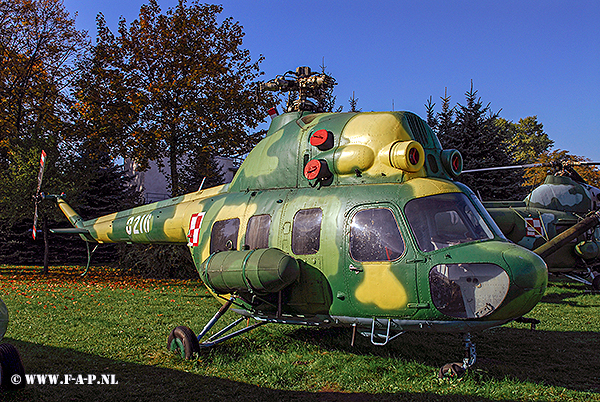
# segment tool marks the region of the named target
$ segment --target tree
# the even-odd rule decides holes
[[[0,219],[5,220],[2,227],[10,227],[24,219],[31,220],[33,213],[32,196],[36,188],[41,150],[45,149],[48,155],[47,164],[46,187],[56,182],[54,164],[61,157],[61,139],[70,126],[68,111],[70,104],[69,87],[77,73],[73,60],[85,54],[88,44],[86,32],[75,30],[75,22],[64,8],[61,0],[14,0],[0,1],[0,180],[3,184],[0,188]],[[42,207],[43,214],[48,212]]]
[[[28,219],[30,228],[33,211],[32,196],[36,188],[41,150],[45,149],[48,154],[46,188],[56,182],[54,164],[61,157],[61,139],[70,126],[68,111],[70,104],[69,87],[77,73],[73,60],[83,56],[89,44],[86,33],[75,29],[75,23],[60,0],[15,0],[0,2],[0,183],[0,216],[2,228],[9,228]],[[50,213],[42,207],[42,214]]]
[[[319,100],[323,102],[318,106],[322,106],[322,111],[329,113],[339,113],[343,111],[343,106],[338,106],[336,109],[336,101],[337,97],[333,94],[334,90],[334,86],[332,86],[323,90],[323,97]],[[325,75],[331,76],[330,72],[326,72],[327,68],[324,62],[324,57],[321,66],[321,73]],[[298,93],[291,94],[290,92],[290,96],[296,96]],[[296,100],[292,97],[292,101]]]
[[[434,129],[445,149],[456,149],[460,151],[463,157],[465,170],[514,164],[505,146],[506,140],[506,132],[500,129],[496,122],[498,114],[491,111],[490,104],[484,105],[474,89],[472,83],[469,91],[465,93],[466,104],[450,108],[450,97],[446,92],[442,100],[442,112],[434,116],[431,99],[427,105],[428,111],[428,121],[435,126]],[[524,191],[519,187],[522,180],[519,172],[486,172],[471,174],[463,174],[459,179],[487,200],[510,199],[524,196]]]
[[[435,117],[432,115],[433,105],[431,105],[431,97],[430,100],[430,112],[431,116],[428,116],[428,122],[434,125],[437,134],[442,144],[448,144],[449,148],[456,138],[455,128],[456,130],[455,113],[455,107],[450,107],[451,98],[447,93],[447,89],[445,91],[444,97],[441,98],[442,102],[442,111]]]
[[[590,161],[590,159],[580,156],[568,154],[570,153],[565,150],[555,150],[553,151],[547,151],[541,154],[533,163],[552,163],[560,161],[570,161],[574,162],[581,161]],[[533,187],[543,184],[546,176],[552,173],[552,168],[533,167],[525,170],[525,185]],[[597,166],[575,166],[573,167],[580,176],[590,185],[600,188],[600,171]]]
[[[554,143],[543,130],[543,125],[537,121],[537,116],[531,116],[519,119],[518,125],[502,118],[496,119],[496,124],[504,131],[507,139],[505,144],[508,152],[517,164],[525,164],[532,163],[538,159],[543,153],[548,151]]]
[[[189,169],[182,171],[180,179],[182,188],[185,193],[196,191],[202,183],[204,189],[205,188],[216,186],[223,183],[223,172],[219,164],[208,152],[196,154],[188,163]]]
[[[223,11],[221,6],[200,4],[194,0],[188,8],[185,0],[180,0],[176,6],[163,14],[155,0],[141,7],[138,19],[127,26],[125,19],[120,21],[117,37],[108,29],[102,15],[98,15],[98,39],[91,58],[82,64],[85,71],[77,85],[77,106],[79,130],[85,138],[113,156],[128,157],[145,167],[150,159],[160,163],[164,157],[168,160],[171,191],[173,196],[182,193],[181,164],[183,160],[201,155],[239,156],[247,153],[262,135],[247,135],[247,131],[263,120],[266,107],[271,97],[257,94],[255,80],[260,75],[259,64],[262,58],[252,63],[248,50],[241,48],[243,36],[242,27],[230,18],[218,22],[218,15]]]
[[[437,132],[439,121],[435,111],[435,106],[436,104],[432,101],[432,97],[430,95],[430,97],[425,105],[427,112],[427,123],[430,128],[435,132]]]
[[[130,178],[106,156],[100,158],[83,151],[82,155],[63,157],[59,162],[47,160],[49,168],[44,177],[43,191],[52,194],[57,194],[64,190],[68,192],[66,196],[70,205],[81,214],[84,219],[94,218],[117,210],[131,207],[137,204],[140,197],[129,184]],[[24,198],[22,202],[3,206],[2,210],[3,216],[0,220],[0,263],[41,264],[44,254],[44,243],[38,240],[34,242],[31,235],[33,208],[32,196],[35,190],[35,185],[22,190],[15,188],[13,183],[6,182],[12,192]],[[86,245],[77,235],[50,235],[49,262],[84,264],[86,259]],[[50,227],[71,227],[69,223],[53,201],[45,200],[38,204],[39,215],[47,218]],[[23,175],[29,170],[37,173],[39,166],[39,154],[29,157],[29,153],[24,153],[16,162],[23,165]],[[108,262],[117,260],[116,247],[107,246],[99,249],[94,258],[93,262]]]
[[[15,147],[31,148],[36,145],[39,149],[50,137],[55,145],[68,124],[66,120],[69,103],[68,89],[77,73],[73,61],[84,54],[89,44],[86,33],[75,29],[75,21],[71,19],[60,0],[13,0],[0,2],[0,94],[0,167],[6,168],[11,162],[11,155]]]
[[[360,110],[357,106],[358,102],[358,98],[355,97],[355,94],[353,90],[352,96],[353,97],[349,98],[350,112],[361,112],[361,108]]]
[[[131,183],[132,177],[124,171],[123,166],[116,165],[106,153],[99,153],[84,147],[81,153],[72,157],[64,167],[64,177],[63,181],[65,188],[73,189],[72,194],[67,194],[70,205],[75,208],[84,220],[96,218],[117,211],[134,207],[142,203],[141,195]]]

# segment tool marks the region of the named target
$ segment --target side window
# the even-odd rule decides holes
[[[322,211],[319,207],[312,209],[300,210],[295,214],[292,229],[292,250],[295,255],[302,255],[315,254],[318,252],[320,243],[320,233],[322,217]]]
[[[245,244],[251,249],[257,249],[268,248],[268,241],[271,221],[271,217],[268,215],[257,215],[251,217],[248,222],[245,240]]]
[[[389,209],[378,208],[363,210],[355,214],[352,220],[350,230],[350,255],[354,260],[362,262],[385,261],[391,261],[400,257],[404,253],[405,246],[398,227],[395,217]]]
[[[239,228],[240,220],[237,218],[214,222],[211,232],[210,247],[210,253],[232,250],[236,248]]]

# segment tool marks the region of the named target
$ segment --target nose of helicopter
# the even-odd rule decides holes
[[[510,269],[512,301],[508,304],[515,306],[514,314],[521,316],[530,311],[539,301],[543,295],[546,289],[548,280],[548,273],[546,264],[540,256],[526,249],[517,246],[513,246],[502,253],[502,257]]]
[[[524,290],[541,289],[546,287],[548,274],[546,265],[542,258],[528,250],[518,247],[512,247],[502,253],[503,258],[510,268],[512,275],[512,280],[514,284]]]
[[[545,262],[536,254],[520,246],[503,241],[494,241],[490,242],[469,244],[456,248],[454,252],[445,251],[432,257],[433,266],[429,273],[430,292],[434,306],[443,314],[453,317],[467,319],[482,319],[486,321],[507,321],[518,318],[529,312],[539,301],[544,294],[547,284],[547,270]],[[472,262],[448,263],[446,261],[457,258],[462,255],[461,261],[469,258]],[[435,258],[444,258],[444,263],[437,263]]]

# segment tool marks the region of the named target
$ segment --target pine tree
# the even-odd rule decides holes
[[[436,104],[432,102],[432,98],[430,95],[430,97],[425,105],[427,112],[427,122],[428,126],[432,129],[434,133],[438,134],[437,129],[438,129],[439,121],[435,112],[435,106]]]
[[[355,93],[353,90],[352,96],[349,100],[350,110],[348,111],[353,112],[361,112],[361,109],[357,108],[358,98],[355,97]]]
[[[442,111],[434,116],[433,107],[431,100],[425,105],[428,109],[428,119],[435,127],[435,131],[445,149],[456,149],[461,152],[464,162],[464,170],[500,166],[513,165],[514,161],[510,156],[506,148],[507,139],[505,130],[501,129],[497,124],[498,114],[491,111],[490,104],[484,105],[474,89],[472,83],[469,91],[465,93],[466,101],[465,105],[459,104],[455,107],[451,107],[451,99],[446,91],[442,101]],[[522,172],[514,171],[502,171],[462,174],[458,180],[468,186],[485,200],[521,199],[525,193],[521,186],[522,180]]]

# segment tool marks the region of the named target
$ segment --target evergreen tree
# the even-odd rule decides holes
[[[432,98],[430,95],[430,97],[425,105],[427,112],[427,123],[430,128],[437,134],[438,124],[439,126],[439,121],[435,112],[435,106],[436,104],[432,102]]]
[[[353,112],[361,112],[361,109],[357,108],[358,98],[355,97],[355,94],[353,90],[352,96],[349,100],[350,110],[348,111]]]
[[[116,165],[107,153],[97,153],[89,149],[83,151],[81,155],[76,155],[65,168],[66,187],[74,190],[72,195],[66,194],[69,198],[69,203],[85,220],[95,218],[121,210],[127,209],[141,204],[141,195],[131,184],[132,177],[125,172],[122,166]]]
[[[205,152],[206,153],[200,153],[188,159],[188,166],[191,168],[182,172],[181,178],[182,186],[185,192],[193,192],[198,190],[200,185],[202,184],[204,189],[222,184],[223,184],[223,176],[224,172],[219,164],[209,153]]]
[[[322,103],[321,105],[324,112],[332,113],[330,112],[338,113],[342,112],[344,106],[338,106],[336,109],[336,101],[337,97],[333,93],[335,88],[331,87],[324,90],[324,95],[322,99]],[[324,58],[323,58],[321,67],[321,73],[330,76],[332,75],[326,71],[327,68],[324,63]]]
[[[464,162],[464,170],[498,166],[506,166],[514,163],[506,148],[506,132],[497,125],[498,114],[491,111],[490,104],[484,105],[471,84],[470,90],[465,94],[466,100],[465,106],[458,104],[456,108],[450,106],[450,97],[446,92],[442,100],[442,111],[434,116],[432,102],[428,103],[428,121],[432,122],[440,141],[445,149],[456,149],[461,152]],[[526,194],[520,186],[523,180],[521,172],[508,171],[463,174],[458,179],[486,200],[520,199]]]
[[[440,113],[437,117],[437,121],[436,132],[441,142],[445,148],[459,149],[464,146],[462,143],[457,145],[456,142],[460,139],[456,136],[455,127],[456,126],[454,112],[455,114],[455,108],[450,106],[451,97],[447,94],[447,90],[445,90],[445,95],[441,98],[442,102],[442,109]]]
[[[59,194],[66,191],[65,197],[71,206],[86,220],[131,207],[139,204],[140,196],[130,184],[130,177],[125,174],[120,166],[116,166],[107,155],[97,155],[87,150],[83,155],[66,155],[57,161],[49,157],[42,190],[48,194]],[[12,219],[1,219],[0,224],[0,263],[27,264],[41,265],[44,257],[43,242],[38,240],[33,241],[31,231],[34,205],[32,201],[24,204],[23,212],[15,211],[16,217]],[[78,235],[61,235],[49,234],[49,264],[85,264],[87,257],[86,245]],[[48,224],[51,228],[72,227],[53,200],[44,200],[38,204],[39,215],[48,217]],[[106,262],[114,262],[118,260],[115,247],[107,245],[99,248],[93,259],[93,263]],[[23,192],[29,201],[35,191],[35,185]],[[27,168],[36,173],[39,168],[39,154],[36,164],[30,163]]]

